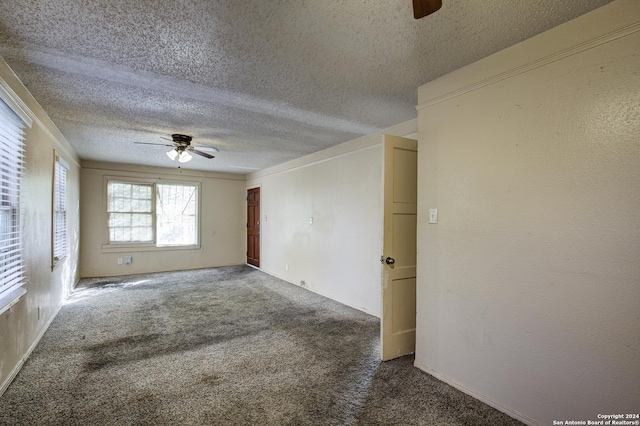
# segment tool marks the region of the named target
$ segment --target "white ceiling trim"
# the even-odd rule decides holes
[[[640,23],[636,23],[581,43],[575,46],[551,53],[538,59],[513,68],[491,77],[482,80],[478,82],[424,101],[417,105],[416,109],[420,110],[485,87],[541,67],[602,45],[612,41],[635,33],[640,31]],[[522,43],[529,43],[534,42],[535,38],[527,40]],[[503,52],[499,52],[494,55],[499,55]]]

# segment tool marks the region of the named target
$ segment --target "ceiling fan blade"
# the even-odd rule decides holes
[[[220,152],[218,148],[209,146],[200,146],[196,147],[194,146],[195,149],[198,149],[205,152],[214,153]]]
[[[194,153],[209,159],[215,158],[214,156],[202,151],[201,151],[191,148],[190,151]]]
[[[173,147],[174,145],[165,144],[157,143],[140,142],[134,141],[134,143],[138,144],[153,145],[160,146],[164,146]]]
[[[422,18],[439,10],[442,6],[442,0],[413,0],[414,19],[418,19]]]

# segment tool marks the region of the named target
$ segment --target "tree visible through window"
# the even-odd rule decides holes
[[[198,184],[133,183],[114,181],[109,181],[107,190],[109,243],[154,243],[158,246],[189,246],[198,244]]]
[[[197,244],[197,186],[193,185],[159,184],[157,186],[156,210],[157,220],[157,245],[193,245]]]

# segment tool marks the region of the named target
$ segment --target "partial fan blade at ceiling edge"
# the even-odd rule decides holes
[[[422,18],[439,10],[442,6],[442,0],[413,0],[413,4],[414,18],[418,19]]]

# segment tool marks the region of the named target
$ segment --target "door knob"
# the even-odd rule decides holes
[[[385,260],[386,264],[391,265],[393,265],[395,263],[395,259],[390,257],[387,257]]]

